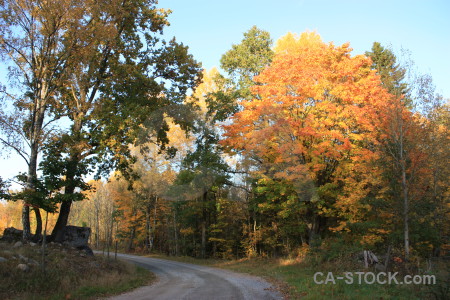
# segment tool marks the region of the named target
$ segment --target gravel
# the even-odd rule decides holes
[[[269,282],[257,277],[230,271],[185,263],[123,254],[117,254],[121,258],[133,262],[153,272],[159,279],[152,285],[139,288],[131,292],[109,298],[111,300],[122,300],[131,299],[135,300],[154,299],[162,300],[189,299],[194,299],[198,300],[205,299],[284,299]]]

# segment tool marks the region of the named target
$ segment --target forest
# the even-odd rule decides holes
[[[369,250],[378,253],[389,253],[404,262],[449,254],[450,101],[437,93],[431,75],[419,73],[407,53],[394,53],[390,46],[376,42],[364,53],[354,53],[349,42],[341,45],[323,41],[318,32],[290,33],[274,41],[268,32],[254,25],[220,59],[220,69],[204,70],[187,46],[174,39],[166,40],[162,36],[170,11],[158,8],[154,0],[42,1],[16,0],[0,2],[0,55],[9,79],[0,85],[0,137],[2,157],[14,152],[25,161],[28,169],[18,170],[15,178],[0,178],[0,232],[9,227],[23,228],[23,239],[39,242],[45,234],[49,241],[60,242],[65,225],[91,227],[91,246],[100,250],[118,244],[123,251],[164,253],[168,255],[203,258],[296,257],[320,248],[335,253]]]

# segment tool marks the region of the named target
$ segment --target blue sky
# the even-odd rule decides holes
[[[394,51],[398,53],[401,47],[409,49],[419,71],[423,73],[431,73],[438,92],[450,99],[450,77],[447,73],[450,69],[450,1],[444,0],[414,1],[392,0],[388,1],[324,0],[280,0],[276,1],[260,0],[224,0],[160,0],[159,6],[173,11],[169,19],[172,25],[164,31],[168,39],[172,36],[190,47],[190,51],[208,70],[214,66],[219,67],[220,56],[230,49],[232,44],[240,43],[244,32],[254,25],[269,32],[275,41],[288,32],[300,33],[307,30],[315,30],[321,35],[324,41],[339,44],[350,42],[355,54],[361,54],[370,49],[374,40],[386,45],[391,45]],[[12,155],[7,159],[0,157],[0,176],[6,178],[16,175],[19,171],[26,172],[26,167],[20,158]]]
[[[408,49],[420,72],[432,74],[438,91],[446,97],[450,98],[450,77],[447,72],[450,68],[450,1],[446,0],[415,1],[381,0],[377,1],[335,0],[280,0],[276,1],[260,0],[231,0],[225,1],[209,0],[161,0],[158,6],[171,9],[173,12],[169,18],[171,25],[164,33],[168,36],[176,36],[177,40],[187,44],[196,58],[203,63],[204,68],[209,69],[214,66],[219,67],[220,56],[242,39],[243,33],[254,25],[269,32],[275,41],[288,32],[300,33],[309,30],[315,30],[321,35],[324,41],[339,44],[350,42],[355,54],[361,54],[370,49],[375,40],[385,45],[390,45],[397,54],[402,47]]]

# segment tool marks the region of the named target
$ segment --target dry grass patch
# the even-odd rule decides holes
[[[45,256],[45,269],[42,268],[42,256],[41,247],[26,245],[14,249],[12,244],[0,242],[0,256],[7,260],[0,263],[0,299],[91,299],[121,293],[149,283],[155,278],[153,274],[132,264],[118,260],[108,259],[101,255],[95,256],[90,256],[79,250],[64,248],[57,244],[49,245]],[[18,268],[19,263],[27,265],[28,270],[24,271]]]

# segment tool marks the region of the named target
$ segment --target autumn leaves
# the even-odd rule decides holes
[[[388,222],[392,224],[402,221],[407,241],[409,221],[408,197],[412,197],[412,177],[428,168],[425,163],[413,172],[415,156],[424,159],[427,155],[421,148],[419,139],[427,129],[416,122],[417,118],[408,106],[407,94],[386,89],[387,83],[392,81],[404,90],[403,78],[382,77],[378,74],[390,72],[373,65],[372,59],[364,55],[351,56],[352,50],[348,43],[339,46],[323,42],[317,33],[307,32],[298,36],[288,34],[277,42],[273,59],[258,76],[254,76],[253,98],[240,101],[242,109],[232,117],[232,122],[224,126],[225,131],[223,145],[232,151],[255,162],[254,176],[257,180],[257,185],[286,184],[295,188],[297,198],[303,201],[304,216],[312,237],[314,227],[318,233],[329,231],[351,231],[355,224],[368,224],[378,217],[373,212],[387,214],[386,207],[398,207],[398,217],[392,217]],[[372,232],[384,232],[375,239],[388,239],[388,234],[396,230],[379,224]],[[374,235],[360,233],[362,242],[372,244]],[[394,69],[395,57],[389,51],[389,67]],[[414,188],[417,193],[424,195],[423,184]],[[393,144],[397,147],[393,154],[388,151]],[[387,51],[381,48],[379,55],[386,55]],[[410,145],[408,149],[396,149],[403,145]],[[405,244],[405,253],[409,254],[409,245]],[[305,193],[304,186],[309,186],[309,191]]]
[[[380,116],[377,112],[382,104],[390,95],[382,87],[379,77],[370,68],[371,60],[363,56],[352,57],[348,43],[341,46],[323,43],[317,33],[304,33],[298,37],[290,34],[280,40],[275,48],[275,56],[271,64],[258,76],[253,79],[260,84],[253,86],[254,99],[242,102],[242,111],[234,115],[232,125],[223,126],[226,130],[224,144],[235,149],[244,155],[257,156],[264,162],[277,166],[276,176],[291,181],[302,180],[306,176],[312,179],[317,187],[332,183],[342,186],[352,177],[352,169],[360,169],[359,164],[365,164],[373,158],[376,153],[372,146],[376,139],[376,125],[379,121]],[[370,169],[365,170],[370,173]]]

